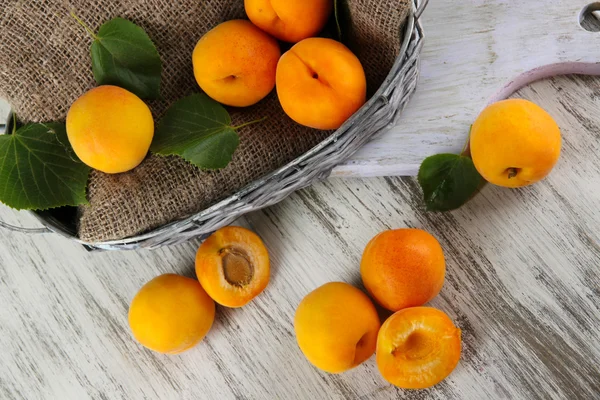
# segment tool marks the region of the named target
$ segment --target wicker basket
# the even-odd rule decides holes
[[[81,241],[60,221],[45,212],[31,212],[45,227],[33,229],[16,227],[0,221],[0,226],[13,231],[33,234],[50,233],[57,233],[83,245],[90,250],[130,250],[142,248],[153,248],[181,243],[196,237],[204,238],[214,231],[231,223],[243,214],[276,204],[295,191],[303,188],[319,180],[327,178],[334,167],[347,159],[374,136],[384,131],[394,123],[416,89],[419,70],[419,59],[424,37],[422,27],[419,19],[429,0],[413,0],[413,6],[405,26],[403,43],[398,57],[388,76],[376,94],[336,132],[311,150],[287,165],[253,182],[226,199],[189,218],[162,226],[147,233],[125,239],[92,244]]]

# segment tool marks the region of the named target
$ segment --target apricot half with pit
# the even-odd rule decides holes
[[[270,264],[268,252],[260,237],[250,230],[240,227],[231,226],[220,229],[208,238],[200,247],[196,256],[196,273],[199,281],[211,298],[221,305],[234,308],[243,306],[252,300],[265,289],[269,281],[270,273]]]
[[[435,385],[447,377],[456,367],[460,358],[461,348],[461,331],[443,311],[429,307],[413,307],[396,312],[384,322],[378,334],[376,356],[378,367],[382,375],[388,382],[405,389],[424,389]]]

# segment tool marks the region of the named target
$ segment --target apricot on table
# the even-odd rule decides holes
[[[276,38],[286,42],[295,43],[307,38],[315,36],[324,28],[333,9],[333,0],[245,0],[245,8],[247,16],[255,25]]]
[[[213,323],[215,315],[215,303],[207,294],[197,280],[173,274],[165,274],[153,279],[143,286],[134,298],[130,306],[128,319],[131,330],[137,341],[144,346],[154,351],[166,354],[179,354],[193,347],[203,339],[210,329]]]
[[[361,262],[361,274],[364,285],[373,298],[382,306],[392,311],[397,311],[404,308],[423,305],[434,298],[440,291],[443,285],[445,277],[445,263],[443,251],[438,241],[428,232],[418,229],[396,229],[382,232],[371,240],[366,247]]]
[[[476,168],[485,180],[495,185],[514,188],[530,185],[542,179],[548,175],[559,159],[561,148],[561,137],[560,128],[552,117],[543,109],[530,101],[521,99],[509,99],[492,104],[483,111],[472,126],[470,141],[470,148],[472,159]]]
[[[279,99],[284,110],[289,117],[298,123],[313,128],[325,130],[338,128],[366,102],[366,77],[362,66],[358,58],[344,45],[332,39],[320,38],[309,38],[298,43],[282,56],[277,67],[276,86]]]
[[[377,334],[380,327],[380,322],[378,314],[371,300],[360,290],[346,283],[338,282],[330,282],[316,289],[303,299],[296,310],[294,325],[298,345],[306,357],[313,365],[322,370],[331,373],[340,373],[355,367],[367,360],[375,351]]]
[[[244,306],[264,290],[268,284],[270,277],[270,264],[268,251],[259,236],[253,232],[241,227],[231,226],[220,229],[212,235],[199,247],[196,257],[196,271],[198,279],[208,294],[218,303],[225,306],[234,308]]]
[[[246,20],[232,20],[220,24],[204,35],[197,44],[192,54],[194,73],[197,83],[206,94],[220,103],[231,106],[244,107],[257,103],[271,92],[275,85],[275,76],[277,64],[281,53],[276,40]]]
[[[154,122],[150,109],[141,99],[131,92],[116,86],[105,85],[90,90],[73,103],[68,112],[66,120],[66,128],[69,141],[75,153],[84,164],[106,173],[119,173],[128,171],[139,165],[147,155],[154,135]]]
[[[415,307],[405,309],[397,312],[387,319],[381,327],[378,335],[376,357],[378,367],[382,375],[388,382],[405,389],[422,389],[430,387],[442,381],[453,371],[459,362],[461,350],[461,332],[444,312],[431,307]]]

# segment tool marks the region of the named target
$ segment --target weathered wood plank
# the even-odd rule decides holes
[[[153,354],[134,343],[127,328],[127,305],[142,284],[161,273],[174,272],[192,276],[196,242],[161,250],[124,253],[91,253],[57,236],[29,237],[0,230],[0,399],[309,399],[485,399],[591,399],[600,397],[600,229],[600,135],[600,78],[561,78],[534,84],[519,94],[543,105],[558,121],[564,132],[564,151],[558,166],[548,179],[527,189],[511,190],[488,186],[463,209],[446,214],[424,213],[418,187],[413,177],[360,180],[332,179],[298,193],[272,208],[251,214],[240,223],[253,229],[264,238],[272,256],[273,278],[265,293],[244,309],[230,310],[219,307],[217,321],[205,341],[188,353],[172,357]],[[292,321],[295,308],[305,294],[327,281],[345,281],[360,285],[359,264],[362,251],[369,239],[381,230],[393,227],[424,227],[440,239],[447,255],[447,282],[440,296],[430,304],[446,311],[463,330],[464,348],[460,365],[447,381],[432,389],[414,393],[388,386],[378,373],[374,359],[343,375],[326,375],[309,365],[295,344]],[[12,223],[36,225],[32,218],[1,207],[0,217]]]

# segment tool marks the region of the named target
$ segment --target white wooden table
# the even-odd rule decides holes
[[[161,250],[123,253],[91,253],[57,236],[30,237],[0,231],[0,399],[404,399],[591,399],[600,397],[600,97],[600,78],[563,78],[535,84],[520,94],[543,105],[558,121],[565,135],[562,158],[548,179],[527,189],[511,190],[488,186],[461,210],[443,214],[423,212],[419,188],[413,178],[333,179],[298,193],[275,207],[251,214],[239,223],[252,228],[264,239],[272,255],[273,279],[265,292],[244,309],[232,310],[218,307],[216,324],[200,346],[180,356],[165,356],[152,353],[133,342],[127,326],[128,303],[143,283],[164,272],[192,275],[197,242]],[[400,227],[422,227],[440,239],[447,255],[447,281],[439,297],[430,304],[447,312],[463,331],[462,361],[449,379],[428,391],[408,392],[389,385],[379,376],[374,359],[343,375],[327,375],[310,366],[296,346],[292,322],[295,308],[305,294],[327,281],[345,281],[360,285],[359,264],[362,251],[369,239],[383,229]],[[1,207],[0,217],[12,223],[36,225],[31,218]]]

